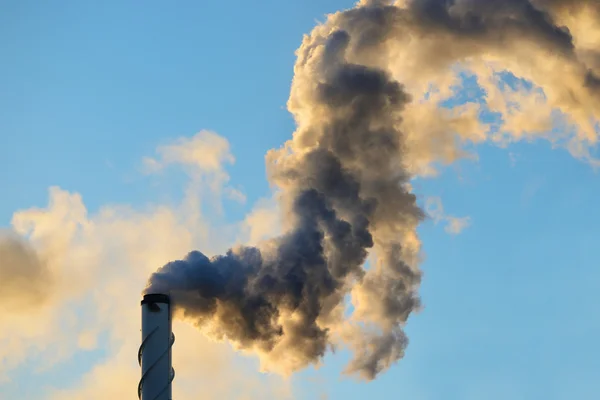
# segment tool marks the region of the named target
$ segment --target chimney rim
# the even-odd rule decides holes
[[[144,295],[142,302],[141,300],[141,305],[148,304],[160,303],[169,304],[171,303],[169,295],[162,293],[150,293],[152,294],[148,294]]]

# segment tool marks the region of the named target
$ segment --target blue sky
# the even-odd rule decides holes
[[[82,195],[89,214],[97,213],[104,205],[125,204],[140,210],[150,204],[178,204],[186,177],[170,170],[158,177],[143,174],[142,159],[173,139],[208,129],[227,139],[236,163],[226,167],[233,185],[248,197],[245,203],[226,200],[221,223],[241,221],[259,199],[270,196],[263,155],[270,149],[281,146],[294,132],[294,121],[285,108],[293,75],[294,53],[302,38],[327,13],[353,6],[351,1],[180,2],[176,6],[166,2],[71,1],[47,2],[3,1],[0,22],[0,45],[5,60],[0,65],[0,226],[9,227],[15,211],[48,205],[48,187],[55,186]],[[366,384],[339,376],[348,357],[344,352],[328,356],[322,369],[303,371],[292,378],[293,391],[297,399],[316,399],[325,393],[328,399],[499,399],[596,399],[600,394],[598,291],[600,284],[597,257],[600,240],[600,213],[596,212],[600,181],[591,166],[543,140],[512,144],[505,148],[486,144],[475,147],[479,160],[463,160],[443,169],[437,178],[417,179],[413,186],[421,201],[440,196],[447,214],[470,217],[471,224],[458,235],[447,234],[443,225],[428,219],[419,230],[425,255],[422,294],[425,310],[411,317],[407,329],[410,341],[405,359],[375,381]],[[106,358],[107,339],[100,334],[98,349],[76,352],[43,372],[36,371],[46,353],[32,352],[24,362],[10,372],[11,381],[0,381],[0,398],[50,398],[48,385],[61,390],[79,385],[84,373]],[[237,360],[256,368],[254,360]],[[137,382],[131,382],[133,399]]]

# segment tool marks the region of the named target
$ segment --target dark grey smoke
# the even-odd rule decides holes
[[[210,260],[199,252],[192,252],[184,260],[168,263],[151,277],[147,291],[170,291],[177,308],[200,325],[210,321],[220,334],[246,348],[256,347],[269,352],[282,336],[287,336],[293,352],[301,355],[309,362],[314,362],[324,355],[329,340],[327,330],[317,323],[343,299],[344,284],[350,276],[361,278],[368,249],[373,246],[371,220],[409,213],[419,218],[423,215],[415,203],[415,197],[401,187],[409,176],[392,173],[392,165],[401,153],[401,136],[394,127],[408,98],[399,83],[392,80],[384,71],[359,65],[341,64],[317,88],[317,106],[326,108],[330,116],[312,128],[320,131],[321,143],[295,162],[273,170],[273,181],[290,188],[286,195],[292,202],[293,230],[276,239],[276,253],[265,260],[257,248],[241,248]],[[296,314],[300,322],[284,330],[278,320],[283,311]],[[341,30],[330,37],[330,47],[345,46],[350,38]]]
[[[259,248],[242,247],[212,259],[193,251],[183,260],[168,263],[151,276],[146,292],[171,292],[178,312],[215,337],[232,341],[240,347],[268,354],[285,342],[285,351],[296,359],[293,370],[319,361],[332,341],[332,331],[343,325],[336,313],[352,286],[368,305],[367,323],[375,323],[376,330],[364,330],[362,336],[349,339],[356,354],[348,370],[371,380],[403,356],[407,340],[402,329],[410,314],[421,306],[417,292],[422,274],[405,253],[401,233],[412,230],[425,217],[406,185],[410,178],[405,161],[406,148],[405,136],[399,128],[405,106],[411,99],[402,86],[372,60],[384,59],[390,42],[408,32],[438,38],[449,50],[440,56],[445,62],[480,53],[489,47],[502,47],[522,36],[569,58],[574,53],[573,41],[568,29],[556,25],[549,11],[539,5],[557,6],[568,1],[486,0],[412,0],[404,9],[383,1],[367,1],[357,8],[329,17],[330,30],[316,30],[299,51],[289,108],[298,120],[298,130],[286,150],[269,154],[269,179],[283,191],[283,203],[289,206],[291,227],[286,234],[273,240],[275,250],[264,255]],[[376,248],[378,263],[368,270],[363,267],[370,248]],[[591,74],[585,78],[589,87],[597,84],[596,77]],[[459,43],[463,47],[455,53],[450,50]]]
[[[328,333],[317,325],[317,319],[322,311],[322,302],[339,290],[345,276],[364,262],[367,247],[372,245],[371,235],[363,228],[354,228],[348,222],[340,220],[328,204],[325,196],[314,189],[307,188],[298,194],[294,206],[298,221],[294,231],[277,239],[277,252],[272,260],[265,260],[257,248],[241,248],[210,260],[200,252],[192,252],[183,260],[169,263],[152,276],[149,291],[170,291],[176,301],[176,307],[184,312],[185,316],[201,323],[211,321],[216,324],[218,337],[222,335],[246,348],[257,346],[264,351],[270,351],[282,335],[291,336],[297,352],[304,354],[307,359],[315,360],[325,353]],[[352,251],[343,254],[331,254],[339,260],[329,269],[325,252],[325,235],[331,236],[330,242],[347,247]],[[284,331],[278,320],[281,310],[294,310],[301,319],[292,331]]]
[[[509,35],[520,31],[524,33],[534,32],[538,35],[538,39],[547,41],[565,50],[573,50],[572,39],[568,31],[555,25],[547,12],[537,8],[528,0],[513,0],[491,1],[480,0],[458,1],[436,0],[415,0],[411,2],[409,10],[419,21],[422,27],[437,29],[443,29],[464,36],[487,36],[499,33]]]

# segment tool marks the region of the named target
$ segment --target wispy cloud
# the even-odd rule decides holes
[[[471,225],[471,217],[457,217],[445,214],[443,204],[441,198],[437,197],[430,197],[426,199],[425,209],[428,215],[433,219],[436,224],[441,223],[445,224],[444,228],[447,233],[455,235],[460,234],[465,229]]]
[[[143,160],[146,172],[151,173],[155,173],[171,165],[182,165],[194,168],[205,173],[225,173],[223,166],[228,164],[232,164],[236,161],[230,150],[230,144],[226,139],[211,131],[201,131],[191,138],[183,137],[177,139],[171,143],[159,146],[156,151],[157,157],[147,157]]]

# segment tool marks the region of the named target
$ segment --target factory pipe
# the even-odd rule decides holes
[[[163,294],[146,294],[141,302],[142,312],[142,342],[138,352],[138,361],[140,365],[142,375],[138,387],[138,396],[140,400],[172,400],[172,390],[171,386],[174,376],[174,371],[172,367],[172,358],[171,349],[174,342],[174,336],[172,332],[170,296]]]

